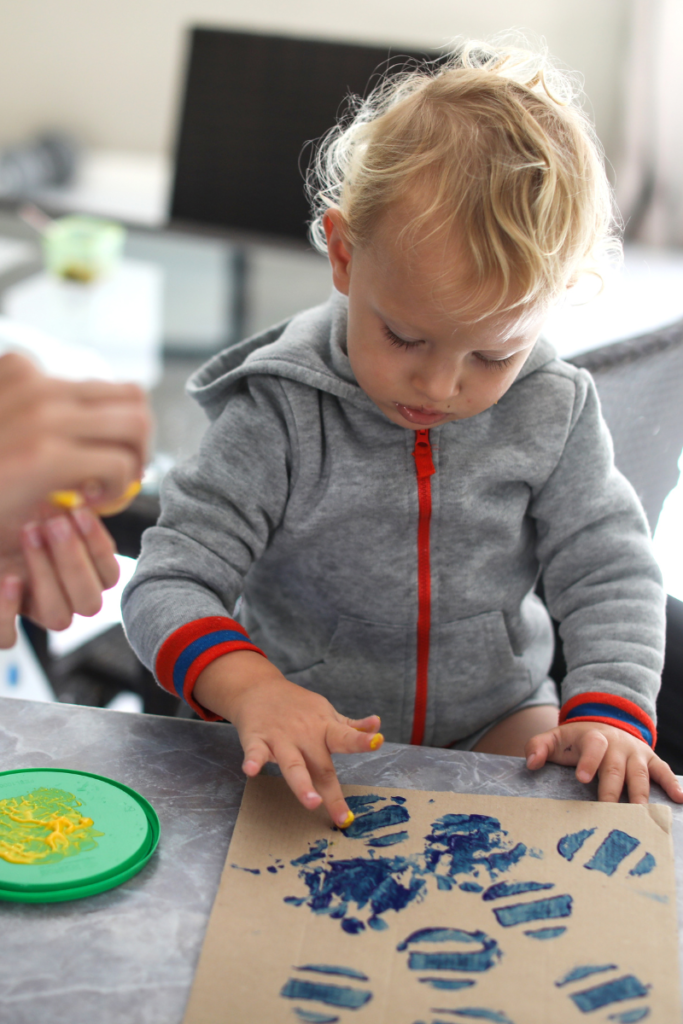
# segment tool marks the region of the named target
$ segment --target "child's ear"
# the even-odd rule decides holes
[[[324,215],[323,224],[326,233],[328,254],[332,270],[333,282],[336,289],[343,294],[348,295],[349,288],[352,253],[347,241],[344,220],[341,210],[336,207],[330,207]]]

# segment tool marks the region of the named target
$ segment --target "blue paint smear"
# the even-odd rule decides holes
[[[274,866],[268,866],[267,870],[271,873],[277,874],[278,868]]]
[[[636,1024],[640,1021],[646,1019],[650,1014],[650,1009],[646,1007],[641,1008],[616,1014],[609,1015],[608,1019],[616,1021],[620,1024]]]
[[[341,924],[343,930],[350,934],[357,934],[366,929],[363,922],[356,918],[352,917],[342,919]]]
[[[353,839],[362,837],[375,830],[401,824],[410,820],[410,815],[404,807],[396,804],[389,804],[377,810],[359,815],[342,833],[345,837]]]
[[[447,876],[441,875],[437,875],[437,889],[444,891],[450,891],[454,886],[454,881]]]
[[[239,865],[233,863],[230,868],[232,868],[256,875],[260,875],[260,869],[251,869],[246,867],[242,867]]]
[[[525,931],[523,935],[539,940],[544,940],[556,938],[564,934],[567,930],[565,926],[559,926],[561,927],[545,928]]]
[[[370,980],[366,974],[354,969],[335,965],[315,964],[308,964],[293,968],[296,970],[328,974],[342,976],[364,981]]]
[[[313,982],[299,979],[289,979],[280,991],[282,997],[293,999],[316,1000],[328,1005],[352,1009],[358,1009],[371,1000],[372,996],[371,992],[345,986]]]
[[[291,865],[297,867],[302,866],[315,861],[325,859],[325,852],[328,847],[328,841],[322,838],[311,845],[308,853],[290,861]]]
[[[314,1024],[336,1024],[341,1019],[337,1016],[330,1016],[327,1014],[320,1014],[304,1010],[296,1006],[295,1011],[300,1020]]]
[[[586,829],[570,834],[566,835],[560,839],[557,845],[557,850],[567,861],[571,861],[575,855],[582,847],[588,838],[594,834],[596,827],[590,829]]]
[[[350,796],[346,797],[346,802],[350,810],[354,812],[360,808],[373,805],[378,802],[383,802],[387,799],[377,794],[364,794],[362,795]]]
[[[390,799],[396,803],[401,804],[405,804],[406,802],[406,798],[404,797],[398,796],[394,796]]]
[[[499,882],[489,887],[481,898],[485,901],[490,901],[498,898],[522,894],[527,892],[545,890],[554,888],[554,883],[542,883],[532,881],[528,882]]]
[[[477,944],[480,948],[471,952],[445,952],[425,953],[414,950],[409,951],[408,969],[421,971],[444,970],[453,970],[475,972],[482,972],[491,968],[501,958],[502,954],[496,941],[481,931],[470,932],[453,928],[428,928],[418,930],[410,935],[396,947],[399,952],[406,950],[412,943],[429,942],[460,942],[464,944]]]
[[[591,975],[617,969],[617,965],[611,964],[603,965],[582,965],[575,968],[570,971],[560,979],[555,982],[555,987],[561,987],[572,982],[580,980]]]
[[[520,843],[512,849],[506,849],[505,833],[497,819],[484,815],[448,814],[438,819],[432,826],[432,831],[426,838],[425,854],[427,870],[435,871],[442,861],[447,867],[447,872],[451,877],[461,874],[473,874],[480,868],[485,868],[493,879],[500,872],[506,871],[527,854],[527,847]]]
[[[650,853],[646,853],[636,865],[629,873],[630,876],[640,876],[650,873],[656,866],[656,860]]]
[[[591,859],[583,866],[587,869],[600,871],[609,876],[613,875],[623,860],[640,845],[640,841],[624,832],[619,830],[612,830],[603,841]]]
[[[396,833],[392,833],[379,837],[371,839],[366,843],[366,846],[371,847],[385,847],[395,845],[406,840],[409,836],[408,831],[401,831]]]
[[[509,927],[538,920],[545,920],[570,916],[572,912],[572,897],[568,895],[562,895],[525,903],[521,903],[506,907],[492,908],[498,923],[505,927]]]
[[[464,882],[459,884],[459,888],[464,891],[478,893],[483,891],[483,887],[477,883],[471,882]]]
[[[668,896],[652,892],[644,892],[644,891],[639,894],[662,904],[668,904],[669,900]]]
[[[450,1013],[456,1016],[472,1019],[476,1019],[488,1021],[494,1024],[513,1024],[508,1017],[501,1012],[478,1007],[467,1007],[460,1009],[454,1010],[438,1008],[432,1011],[438,1013]]]
[[[368,926],[374,930],[378,931],[382,931],[388,929],[388,924],[381,918],[372,916],[367,922]]]
[[[599,1009],[616,1002],[634,998],[641,998],[648,994],[649,986],[644,986],[634,975],[627,975],[622,978],[588,989],[572,994],[571,998],[579,1009],[585,1013]]]
[[[418,979],[420,983],[427,984],[436,989],[443,990],[458,990],[474,986],[475,982],[471,980],[461,979],[435,978],[431,978],[427,977]]]

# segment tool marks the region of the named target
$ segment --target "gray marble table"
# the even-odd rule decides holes
[[[55,766],[107,775],[135,788],[152,802],[161,819],[162,837],[157,854],[140,874],[120,888],[83,901],[43,905],[0,904],[2,947],[0,958],[0,1022],[8,1024],[180,1024],[243,791],[244,778],[240,770],[241,751],[235,730],[229,726],[71,706],[0,699],[0,770]],[[521,759],[387,744],[377,754],[336,758],[341,780],[347,783],[505,795],[579,799],[595,798],[594,789],[577,783],[571,770],[551,765],[531,775]],[[673,806],[679,923],[683,922],[683,807]],[[658,790],[652,800],[669,803]]]

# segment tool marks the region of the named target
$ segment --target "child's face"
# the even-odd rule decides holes
[[[384,218],[372,245],[351,249],[345,241],[343,220],[338,209],[329,210],[325,222],[335,287],[349,298],[348,356],[358,384],[389,419],[403,427],[418,430],[473,416],[493,406],[511,386],[538,338],[547,311],[514,310],[500,315],[489,315],[475,323],[464,322],[458,313],[467,294],[467,268],[455,244],[438,232],[408,251],[396,241],[403,223],[394,210]]]

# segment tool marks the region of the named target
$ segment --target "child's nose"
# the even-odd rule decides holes
[[[441,361],[423,365],[415,376],[413,382],[418,391],[429,401],[435,403],[444,402],[458,395],[461,388],[460,378],[461,372],[460,365],[450,361]]]

